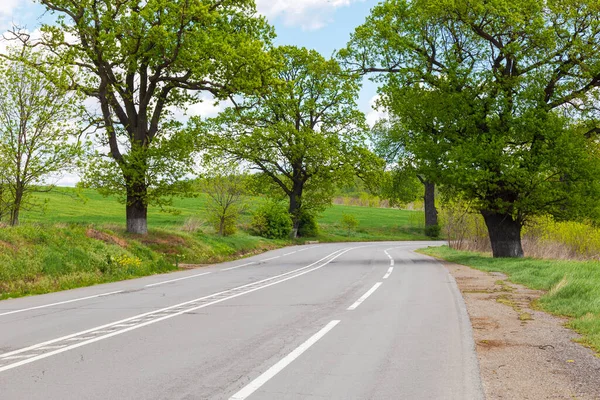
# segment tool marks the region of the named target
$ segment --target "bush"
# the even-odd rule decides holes
[[[434,224],[436,225],[426,226],[425,229],[425,235],[431,238],[437,238],[439,237],[441,232],[441,228],[439,224]]]
[[[355,231],[359,224],[359,223],[355,216],[350,214],[343,214],[341,223],[343,228],[350,232],[351,232]]]
[[[258,208],[253,215],[252,224],[253,231],[260,236],[272,239],[281,239],[289,236],[293,227],[292,220],[286,208],[280,203],[270,202]]]
[[[300,216],[298,232],[298,236],[303,237],[314,237],[318,236],[319,232],[318,224],[316,220],[316,216],[306,211],[302,211]]]

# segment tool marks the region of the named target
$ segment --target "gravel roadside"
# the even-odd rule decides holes
[[[591,350],[576,343],[577,334],[563,326],[566,320],[532,308],[531,303],[544,293],[507,282],[505,274],[483,272],[465,266],[448,263],[443,263],[456,280],[465,300],[471,321],[485,394],[488,400],[505,399],[571,399],[600,399],[600,360]]]

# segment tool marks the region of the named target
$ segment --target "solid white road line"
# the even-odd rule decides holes
[[[16,356],[11,356],[5,357],[2,359],[3,361],[6,360],[19,359],[31,356],[29,355],[14,355]]]
[[[168,283],[184,280],[193,278],[206,275],[212,273],[210,272],[205,272],[203,273],[197,274],[180,278],[174,279],[169,280],[151,284],[145,285],[145,287],[152,287]]]
[[[349,307],[348,308],[347,310],[354,310],[372,294],[375,292],[382,283],[383,282],[378,282],[362,296],[353,304]]]
[[[256,262],[250,262],[248,263],[236,266],[223,269],[220,271],[227,271],[232,270],[246,266],[256,264]]]
[[[389,278],[389,277],[393,271],[394,267],[389,267],[388,271],[387,272],[383,277],[383,279],[385,279]]]
[[[327,324],[327,325],[274,365],[235,394],[228,400],[243,400],[250,396],[257,390],[301,355],[336,326],[341,320],[333,320]]]
[[[104,335],[95,337],[69,346],[22,360],[18,362],[0,367],[0,372],[8,370],[83,346],[118,335],[177,316],[190,312],[272,286],[298,277],[319,269],[325,266],[350,250],[365,246],[361,246],[353,248],[340,249],[318,260],[307,266],[272,277],[206,296],[168,307],[138,315],[72,334],[6,353],[0,354],[0,358],[4,358],[21,353],[28,352],[52,344],[63,341],[110,327],[121,326],[125,328]],[[144,317],[181,307],[188,304],[211,298],[217,298],[216,300],[156,318],[139,323],[133,321]],[[239,293],[239,289],[254,286],[265,281],[265,285],[255,287]],[[228,293],[235,293],[225,297],[217,297]],[[266,282],[279,278],[284,278],[271,282]]]
[[[272,260],[280,258],[282,256],[276,256],[274,257],[273,257],[265,259],[259,260],[259,262],[269,261]]]
[[[8,315],[33,310],[45,308],[54,306],[59,305],[71,303],[85,300],[99,297],[106,296],[123,292],[124,291],[121,290],[117,291],[90,296],[59,302],[44,305],[11,311],[3,313],[0,313],[0,316]]]

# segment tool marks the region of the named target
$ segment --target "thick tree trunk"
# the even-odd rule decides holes
[[[435,204],[435,184],[431,182],[424,182],[424,198],[425,220],[425,226],[428,227],[434,226],[438,224],[438,213]]]
[[[128,191],[126,207],[127,232],[131,233],[144,235],[148,233],[147,226],[147,211],[148,209],[146,200],[147,192],[145,185],[136,184],[132,185],[128,185]]]
[[[521,240],[521,233],[522,225],[519,221],[515,221],[510,214],[505,214],[488,211],[481,212],[487,226],[494,258],[502,257],[519,258],[524,256]]]
[[[289,197],[290,201],[288,211],[291,216],[293,224],[292,229],[290,236],[292,239],[298,237],[298,231],[300,223],[301,200],[302,198],[303,184],[295,183],[293,190]]]

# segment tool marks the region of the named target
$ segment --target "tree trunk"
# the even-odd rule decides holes
[[[128,185],[127,192],[128,192],[126,207],[127,232],[131,233],[144,235],[148,233],[147,226],[147,212],[148,208],[146,203],[147,189],[145,185],[139,184],[135,184],[131,185]]]
[[[16,191],[14,200],[12,205],[11,212],[10,224],[11,226],[15,226],[19,225],[19,219],[20,209],[23,197],[23,190],[21,189],[17,189]]]
[[[288,211],[291,216],[293,224],[292,229],[290,236],[292,239],[297,238],[300,221],[301,202],[303,187],[303,183],[294,183],[294,187],[290,196],[289,195],[290,202]]]
[[[224,218],[223,216],[219,218],[219,233],[218,231],[219,236],[224,236],[225,216]]]
[[[435,183],[424,181],[424,199],[425,221],[425,226],[428,227],[434,226],[438,224],[438,213],[435,204]]]
[[[491,211],[480,211],[483,217],[487,226],[494,258],[498,258],[502,257],[519,258],[524,256],[521,240],[521,232],[522,226],[521,222],[514,220],[512,215],[493,212]]]

